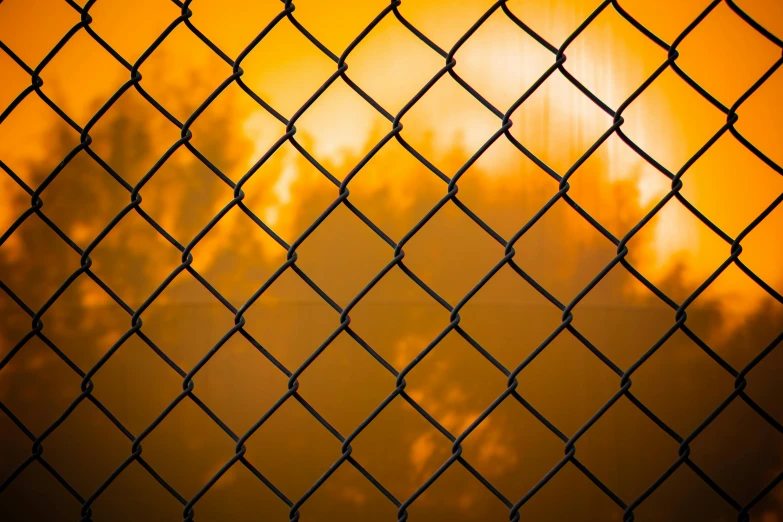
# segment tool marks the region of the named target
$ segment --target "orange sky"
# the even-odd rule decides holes
[[[783,191],[783,178],[726,133],[684,176],[682,194],[729,235],[735,236]],[[721,2],[681,44],[678,65],[725,105],[730,105],[780,58],[780,49],[759,34]],[[723,125],[726,117],[668,69],[624,113],[623,132],[673,173]],[[609,7],[568,47],[566,69],[614,109],[666,59],[665,53]],[[611,118],[556,72],[513,116],[512,134],[561,175],[611,124]],[[502,112],[553,62],[554,56],[498,11],[458,50],[456,72]],[[388,15],[348,57],[349,77],[390,112],[397,112],[442,65],[444,60]],[[243,61],[244,81],[288,118],[334,70],[335,64],[305,38],[285,19]],[[232,70],[182,24],[141,67],[143,86],[182,121]],[[456,145],[473,152],[498,128],[500,121],[446,75],[405,117],[403,135],[413,146],[430,146],[437,167]],[[296,128],[310,139],[314,156],[335,166],[338,178],[351,169],[347,159],[369,151],[368,136],[380,136],[390,124],[339,79],[300,119]],[[684,276],[696,286],[729,255],[729,247],[676,201],[670,201],[650,223],[635,245],[645,252],[643,271],[653,279],[663,278],[677,261],[688,267]],[[83,31],[79,31],[43,70],[44,91],[82,126],[129,74]],[[600,220],[604,209],[595,206],[595,194],[619,180],[632,180],[636,187],[635,206],[648,210],[667,192],[671,182],[629,149],[617,136],[610,137],[572,179],[572,197]],[[33,68],[80,16],[60,0],[7,0],[0,5],[0,39]],[[91,8],[92,28],[131,63],[180,12],[174,3],[146,0],[132,3],[100,0]],[[282,6],[276,2],[194,0],[192,22],[232,58],[236,56],[264,23],[274,17]],[[363,2],[302,0],[296,3],[296,18],[334,53],[339,55],[350,41],[387,4],[381,0]],[[45,156],[52,111],[32,94],[0,125],[0,157],[23,177],[30,159]],[[783,137],[783,105],[776,94],[783,88],[783,70],[778,70],[739,110],[737,129],[775,162],[783,162],[779,145]],[[446,51],[493,2],[429,1],[404,1],[399,12]],[[508,1],[508,8],[557,47],[598,4],[594,0],[550,1]],[[243,122],[232,139],[249,141],[254,145],[241,164],[247,169],[286,129],[233,84],[208,111],[235,110]],[[783,210],[779,208],[743,242],[745,262],[780,292],[783,288],[783,243],[779,241]],[[650,3],[639,0],[621,2],[624,9],[669,43],[709,2],[697,0]],[[291,185],[302,176],[291,157],[278,175],[262,214],[271,224],[284,228],[284,213],[295,211]],[[509,174],[522,155],[507,143],[496,143],[481,160],[488,192],[493,183],[527,183]],[[0,105],[5,106],[30,83],[25,72],[0,52]],[[740,271],[730,271],[721,281],[721,293],[750,298],[724,301],[741,309],[756,301],[759,292]],[[780,3],[759,0],[738,3],[779,38],[783,29]],[[405,206],[404,170],[391,187],[394,200]],[[389,184],[388,178],[366,174],[362,182],[378,190]],[[174,127],[161,134],[161,152],[178,137]],[[7,225],[19,212],[6,207],[0,214],[1,225]],[[402,148],[388,159],[390,165],[405,161]],[[194,124],[194,143],[206,134]],[[604,223],[618,238],[626,231]],[[10,181],[3,177],[2,184],[11,193]]]

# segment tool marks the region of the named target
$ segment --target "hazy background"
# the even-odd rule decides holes
[[[173,365],[187,373],[234,324],[234,315],[188,272],[182,272],[142,315],[144,334],[170,358],[169,365],[138,336],[131,336],[94,376],[94,395],[135,437],[183,390]],[[80,394],[81,377],[39,338],[30,339],[10,360],[6,356],[30,329],[30,318],[5,292],[0,297],[0,401],[37,436]],[[684,438],[734,390],[734,378],[682,332],[677,332],[633,376],[633,394]],[[678,444],[623,397],[577,443],[576,457],[624,501],[630,504],[678,458]],[[732,264],[688,309],[687,326],[737,371],[783,332],[783,305]],[[520,375],[518,392],[567,436],[572,435],[618,390],[621,378],[568,332],[563,332]],[[673,325],[675,312],[618,264],[575,308],[573,326],[622,370],[628,368]],[[684,174],[682,195],[733,238],[783,192],[783,178],[727,133]],[[673,198],[629,243],[628,261],[673,300],[682,302],[729,256],[731,247]],[[562,458],[564,443],[517,402],[508,398],[465,440],[463,457],[515,503]],[[741,505],[749,501],[783,470],[783,436],[738,399],[691,444],[691,459]],[[506,266],[462,309],[460,326],[511,371],[559,325],[562,312]],[[506,376],[453,331],[408,375],[406,392],[454,435],[461,433],[506,387]],[[562,200],[516,243],[516,263],[565,305],[614,257],[617,248]],[[728,107],[779,59],[782,52],[721,3],[680,45],[679,66]],[[624,112],[626,135],[674,173],[725,123],[725,117],[669,69]],[[619,239],[669,191],[671,182],[613,135],[570,178],[572,198]],[[353,442],[353,457],[403,502],[451,455],[451,442],[399,397]],[[503,247],[450,201],[405,247],[405,265],[454,306],[504,255]],[[459,180],[459,199],[507,240],[559,190],[556,182],[502,136]],[[399,372],[449,323],[449,313],[396,267],[351,312],[351,328]],[[557,71],[512,117],[512,135],[561,175],[612,125],[612,120]],[[394,376],[344,332],[299,377],[301,396],[345,437],[395,388]],[[609,7],[568,47],[566,69],[614,109],[665,60],[667,55]],[[341,454],[341,443],[295,400],[289,400],[248,440],[246,459],[295,502]],[[447,192],[447,184],[391,139],[350,183],[350,201],[396,242]],[[499,128],[501,122],[446,74],[403,119],[403,138],[449,177]],[[287,391],[287,377],[238,333],[196,374],[194,394],[239,437]],[[292,372],[340,325],[339,315],[290,268],[246,311],[246,331]],[[553,56],[497,10],[457,53],[455,72],[503,112],[552,64]],[[297,266],[343,307],[393,258],[393,249],[341,205],[299,246]],[[338,187],[287,142],[244,185],[245,204],[290,245],[338,196]],[[286,261],[286,251],[236,206],[193,248],[193,267],[237,309]],[[235,443],[188,397],[142,442],[144,460],[188,500],[233,456]],[[296,140],[340,181],[390,129],[391,125],[340,78],[298,120]],[[395,114],[445,63],[390,14],[347,58],[349,78]],[[184,147],[180,147],[141,189],[142,209],[184,246],[233,198],[233,190]],[[245,84],[288,119],[336,68],[289,20],[282,20],[242,63]],[[192,124],[192,146],[235,182],[285,133],[285,126],[233,84]],[[92,252],[92,272],[134,309],[179,265],[181,253],[132,210]],[[130,316],[87,276],[82,274],[43,316],[43,334],[85,373],[130,328]],[[178,139],[180,131],[131,87],[91,129],[92,150],[133,186]],[[83,249],[129,201],[129,193],[83,150],[71,159],[42,193],[43,213]],[[43,457],[86,499],[130,453],[131,441],[87,400],[43,442]],[[181,23],[141,67],[142,87],[183,122],[232,70]],[[43,91],[82,127],[130,75],[82,29],[41,72]],[[0,280],[36,311],[79,266],[79,255],[34,214],[0,246]],[[79,135],[32,92],[0,124],[0,161],[35,189],[79,142]],[[61,0],[6,0],[0,4],[0,39],[33,69],[80,16]],[[166,1],[96,1],[91,27],[132,64],[180,12]],[[457,463],[409,508],[411,521],[508,520],[508,509]],[[524,520],[622,520],[622,511],[571,463],[520,510]],[[288,520],[288,507],[241,464],[235,464],[195,506],[196,520]],[[301,509],[302,520],[396,520],[396,508],[353,467],[345,463]],[[94,502],[92,520],[182,520],[182,506],[135,462]],[[282,8],[280,2],[194,0],[192,23],[233,59]],[[637,509],[636,520],[736,520],[736,512],[685,465]],[[81,505],[35,461],[0,496],[0,510],[11,520],[79,520]],[[387,3],[299,0],[294,17],[338,56]],[[739,108],[737,129],[776,164],[783,164],[783,71],[779,70]],[[403,1],[399,13],[446,51],[493,2]],[[557,47],[597,5],[597,1],[508,1],[508,9]],[[744,239],[741,259],[779,295],[783,290],[783,208],[779,207]],[[621,2],[621,6],[670,44],[709,2]],[[781,350],[775,350],[748,374],[747,394],[781,423],[780,388]],[[30,456],[31,441],[4,415],[0,415],[0,481]],[[0,230],[5,231],[30,205],[30,196],[5,173],[0,178]],[[29,75],[0,51],[0,107],[7,107],[30,83]],[[783,37],[783,12],[778,1],[736,2],[778,38]],[[783,521],[779,487],[752,509],[752,520]]]

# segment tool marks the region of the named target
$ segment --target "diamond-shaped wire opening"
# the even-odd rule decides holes
[[[331,424],[342,434],[347,435],[357,428],[389,394],[395,387],[394,376],[390,373],[368,352],[347,334],[343,332],[334,339],[299,378],[301,395]]]
[[[762,76],[780,57],[780,48],[776,46],[738,16],[729,6],[719,2],[715,7],[682,42],[678,49],[680,53],[677,63],[687,74],[705,90],[725,105],[730,106]],[[714,36],[721,35],[720,39]]]
[[[193,134],[190,143],[218,169],[235,181],[241,179],[275,144],[285,133],[285,125],[260,106],[234,81],[219,94],[189,127]],[[230,141],[225,138],[231,136]]]
[[[241,188],[245,194],[244,205],[285,241],[290,245],[296,241],[334,200],[338,191],[334,178],[330,179],[300,153],[290,141],[286,141],[258,168]],[[311,148],[306,136],[297,136],[297,141],[305,148]],[[258,160],[268,151],[262,147],[258,151]]]
[[[460,325],[472,338],[510,370],[514,368],[521,362],[560,325],[562,315],[559,309],[548,300],[509,266],[503,266],[466,305],[460,313],[462,320]]]
[[[522,497],[563,458],[563,441],[529,411],[515,397],[508,397],[465,439],[463,457],[502,493],[510,499],[516,500]]]
[[[190,371],[201,359],[234,325],[234,314],[212,295],[212,293],[191,275],[182,273],[151,304],[142,316],[143,325],[142,332],[177,365],[185,372]]]
[[[36,189],[58,166],[79,143],[79,134],[64,121],[42,100],[34,93],[30,93],[0,123],[0,147],[3,164],[31,188]]]
[[[90,147],[114,172],[131,185],[137,184],[153,167],[175,143],[180,137],[180,130],[162,113],[151,104],[135,89],[129,89],[120,96],[90,130],[92,141]]]
[[[678,433],[685,436],[695,429],[733,390],[734,378],[685,334],[677,330],[633,375],[633,393],[660,418]],[[681,400],[685,396],[689,397],[688,401]]]
[[[407,498],[421,486],[451,455],[451,442],[401,397],[397,397],[366,427],[352,443],[353,452],[352,456],[390,491],[397,498]],[[384,451],[376,451],[381,446]]]
[[[689,322],[688,326],[722,357],[736,369],[742,369],[766,348],[780,333],[780,317],[783,317],[783,305],[774,298],[734,264],[730,264],[707,288],[694,302],[690,309],[705,308],[714,312],[702,321]]]
[[[235,453],[235,444],[225,431],[190,399],[185,397],[143,441],[143,459],[177,491],[186,498],[192,498]],[[197,384],[193,393],[199,393]]]
[[[119,183],[100,165],[89,156],[87,152],[81,151],[67,163],[42,193],[41,197],[45,205],[44,213],[50,219],[77,244],[82,248],[86,248],[104,228],[113,216],[117,215],[127,204],[129,198],[127,193]]]
[[[349,201],[386,234],[395,241],[401,240],[426,214],[442,197],[445,186],[444,182],[404,148],[397,140],[389,140],[362,168],[356,177],[350,182],[350,196]]]
[[[664,174],[626,145],[617,134],[612,134],[575,172],[569,180],[571,187],[568,194],[584,210],[617,238],[621,238],[640,222],[671,189],[671,180]],[[688,176],[693,173],[689,169]]]
[[[452,330],[408,375],[406,392],[432,415],[440,424],[453,433],[460,433],[473,423],[479,416],[506,388],[506,378],[490,361],[457,333]]]
[[[61,415],[74,399],[79,395],[81,378],[40,339],[36,337],[29,340],[8,362],[0,371],[0,382],[2,382],[2,402],[30,430],[37,436]]]
[[[182,389],[182,378],[141,339],[135,334],[122,344],[92,378],[95,388],[93,394],[133,435],[138,435],[157,418],[160,413]],[[133,394],[134,399],[131,403],[127,399],[129,394]]]
[[[140,83],[141,87],[182,122],[190,116],[231,73],[231,67],[216,54],[184,25],[180,24],[173,30],[144,62],[139,69],[143,77]]]
[[[635,500],[669,468],[678,451],[679,443],[674,440],[625,397],[621,398],[611,406],[577,443],[579,460],[583,464],[627,504]],[[617,467],[617,462],[629,463],[628,467]],[[612,460],[605,457],[609,454],[613,455]],[[635,383],[631,391],[635,391]]]
[[[514,259],[525,272],[557,298],[567,303],[586,287],[616,255],[616,248],[594,227],[565,202],[562,200],[555,203],[519,240],[515,245],[516,255]]]
[[[592,93],[609,106],[616,110],[666,59],[666,51],[660,47],[628,22],[614,8],[607,8],[602,11],[569,46],[566,51],[568,60],[564,65],[565,69]]]
[[[627,244],[629,251],[627,258],[635,268],[661,291],[676,302],[681,303],[691,295],[730,255],[731,246],[701,221],[680,202],[671,198],[644,226]]]
[[[387,123],[379,113],[353,90],[342,78],[338,78],[312,103],[297,121],[297,140],[302,139],[312,144],[308,149],[312,156],[335,177],[340,180],[344,179],[381,139],[386,132]]]
[[[181,244],[186,245],[209,224],[212,219],[233,199],[233,190],[205,164],[184,147],[179,147],[155,173],[149,182],[145,184],[140,193],[143,199],[141,208]]]
[[[296,273],[290,269],[283,272],[245,313],[246,323],[246,331],[277,360],[292,372],[302,364],[340,324],[339,315]],[[300,328],[303,323],[307,323],[307,328]]]
[[[415,235],[405,246],[406,255],[404,262],[412,271],[453,306],[469,292],[493,267],[503,256],[503,247],[491,237],[477,224],[452,202],[447,202]]]
[[[580,91],[564,76],[556,71],[547,78],[510,116],[515,125],[510,129],[512,136],[537,157],[552,169],[562,175],[609,129],[613,119],[597,105]]]
[[[675,312],[655,295],[635,277],[623,267],[619,265],[613,268],[579,303],[574,309],[574,319],[572,324],[582,335],[615,364],[624,369],[628,368],[661,339],[673,325]]]
[[[93,272],[100,278],[130,306],[135,308],[141,305],[171,273],[180,263],[181,253],[162,236],[143,218],[136,211],[130,211],[113,228],[91,253]]]
[[[726,121],[726,116],[677,75],[671,68],[667,68],[633,101],[623,113],[624,122],[622,129],[626,136],[652,158],[672,173],[677,173],[695,153],[707,143]]]
[[[452,78],[445,74],[425,93],[401,119],[402,126],[401,137],[418,151],[426,159],[447,176],[453,176],[467,161],[476,152],[484,145],[501,126],[499,119]]]
[[[509,18],[502,10],[497,9],[459,49],[455,55],[457,63],[453,71],[502,112],[506,112],[509,107],[539,79],[554,62],[554,55]]]
[[[594,354],[569,332],[565,331],[560,334],[523,369],[518,378],[519,382],[518,392],[524,398],[557,428],[569,436],[575,433],[608,401],[617,390],[619,377],[613,372]]]
[[[81,276],[65,290],[43,316],[44,326],[43,334],[51,341],[72,361],[85,372],[94,366],[127,329],[130,322],[128,314],[96,283],[90,277]]]
[[[397,370],[401,370],[422,351],[449,323],[449,312],[432,298],[398,267],[393,267],[368,293],[351,312],[351,328],[356,332],[385,360]]]
[[[96,490],[106,479],[127,457],[129,441],[115,425],[91,402],[84,399],[43,443],[47,460],[80,495],[86,497]]]
[[[691,459],[713,480],[725,491],[739,502],[745,504],[766,487],[782,469],[779,459],[769,458],[780,446],[783,435],[763,419],[740,399],[735,399],[721,413],[691,444]]]
[[[79,255],[37,215],[31,215],[15,230],[10,239],[0,246],[0,257],[4,271],[3,282],[28,306],[36,310],[43,305],[74,272],[79,266]]]
[[[294,398],[288,398],[260,427],[247,441],[247,460],[252,464],[289,499],[299,499],[340,456],[340,442],[306,409]],[[298,473],[291,473],[291,468],[298,469]]]
[[[52,101],[63,109],[74,120],[83,127],[94,115],[125,82],[128,74],[126,69],[85,31],[79,31],[73,35],[46,66],[41,74],[44,84],[42,90]],[[68,78],[69,82],[59,83],[58,78]]]
[[[235,205],[208,232],[193,249],[193,267],[215,287],[229,302],[238,307],[245,303],[269,278],[285,259],[285,250],[252,219]]]
[[[344,205],[339,205],[329,215],[302,244],[297,251],[299,255],[298,265],[333,299],[343,306],[356,296],[385,266],[393,256],[392,249]]]
[[[390,13],[353,49],[347,59],[349,68],[346,74],[359,88],[363,90],[391,114],[397,114],[444,65],[444,59],[407,29]]]
[[[483,221],[499,234],[508,240],[542,208],[559,189],[557,181],[526,156],[507,139],[502,137],[497,140],[473,163],[459,180],[459,191],[457,198]]]
[[[696,161],[683,178],[684,185],[681,193],[691,204],[726,233],[735,238],[783,192],[783,177],[777,173],[740,143],[732,136],[725,134]],[[733,210],[730,214],[724,211],[729,207]]]
[[[276,367],[254,346],[239,334],[234,334],[210,359],[199,371],[195,378],[199,398],[226,423],[233,432],[240,434],[245,433],[287,390],[287,377]],[[226,381],[233,384],[229,387],[225,386]]]
[[[241,65],[245,72],[243,79],[252,90],[286,118],[292,117],[332,74],[336,68],[335,63],[325,55],[311,42],[288,20],[284,19],[274,26],[247,56]],[[286,53],[280,53],[281,49],[285,49]]]

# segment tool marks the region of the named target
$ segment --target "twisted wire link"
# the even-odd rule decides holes
[[[81,521],[91,521],[91,505],[131,462],[139,462],[183,507],[183,520],[193,520],[195,505],[233,464],[240,462],[290,507],[289,520],[300,520],[300,508],[343,463],[349,462],[398,509],[398,521],[408,520],[408,507],[457,461],[509,509],[509,520],[519,521],[521,507],[570,462],[624,511],[624,521],[633,521],[635,509],[684,463],[738,512],[738,521],[748,521],[750,510],[783,479],[782,472],[745,505],[739,504],[690,459],[690,443],[738,396],[777,431],[783,433],[783,426],[745,394],[746,375],[783,341],[783,332],[739,372],[726,362],[686,325],[687,307],[732,263],[780,303],[783,298],[739,259],[742,240],[783,201],[783,193],[733,239],[682,196],[682,175],[727,131],[779,175],[783,169],[736,130],[737,109],[782,65],[782,57],[729,108],[720,102],[676,64],[679,43],[722,1],[750,27],[783,50],[783,42],[730,0],[713,0],[670,45],[660,39],[625,11],[617,0],[604,0],[558,48],[531,29],[501,0],[496,1],[447,52],[440,48],[400,13],[401,0],[392,0],[337,57],[296,19],[294,1],[283,0],[283,8],[233,60],[191,22],[191,0],[173,0],[181,12],[133,64],[127,61],[92,29],[89,11],[96,0],[88,0],[83,7],[72,0],[64,0],[81,15],[79,20],[34,69],[0,41],[0,48],[31,77],[31,82],[0,115],[0,124],[32,92],[80,135],[79,143],[36,188],[30,187],[1,160],[0,166],[31,198],[31,204],[0,237],[0,246],[34,213],[80,256],[80,265],[38,310],[31,309],[1,280],[0,287],[32,320],[32,328],[0,362],[1,370],[30,339],[37,337],[82,378],[80,394],[51,425],[36,437],[2,402],[0,408],[33,443],[32,453],[0,486],[0,493],[36,460],[82,505]],[[623,395],[680,445],[676,462],[633,502],[627,504],[575,457],[576,441]],[[735,379],[735,389],[688,437],[681,437],[632,394],[630,376],[679,329]],[[672,197],[676,199],[730,246],[730,256],[683,303],[677,304],[627,262],[628,242]],[[565,329],[571,333],[620,378],[620,388],[571,438],[564,434],[517,392],[519,374]],[[565,456],[520,500],[514,504],[462,457],[463,441],[510,395],[565,444]],[[617,366],[572,325],[575,307],[618,263],[675,311],[675,324],[626,371]],[[622,132],[623,111],[669,67],[712,105],[726,115],[726,123],[675,173],[670,172]],[[451,434],[405,392],[405,377],[450,331],[456,331],[507,378],[507,388],[458,436]],[[460,326],[460,310],[506,264],[562,312],[561,324],[519,365],[510,372]],[[561,198],[616,247],[616,256],[567,304],[563,304],[515,263],[515,243]],[[671,189],[626,235],[618,239],[569,196],[569,178],[614,132],[637,154],[671,180]],[[351,442],[396,398],[401,397],[452,443],[452,456],[407,499],[400,501],[352,457]],[[350,311],[395,265],[450,313],[450,323],[399,373],[350,327]],[[404,246],[450,200],[504,248],[504,256],[455,306],[448,303],[404,264]],[[613,124],[563,175],[559,174],[511,135],[511,115],[554,73],[558,72],[613,119]],[[507,241],[458,198],[458,180],[492,144],[503,136],[557,182],[560,190]],[[668,54],[667,60],[614,111],[565,68],[567,47],[609,6]],[[396,387],[349,436],[343,436],[298,393],[298,378],[339,334],[346,332],[396,378]],[[342,443],[342,454],[299,500],[291,501],[245,458],[245,443],[289,398],[297,401]],[[446,73],[502,122],[499,128],[451,178],[440,171],[402,137],[402,118]],[[349,201],[349,184],[372,157],[393,138],[447,186],[447,192],[399,242],[395,242]],[[489,17],[499,11],[554,55],[555,61],[533,85],[504,112],[494,106],[455,72],[457,52]],[[238,436],[194,394],[194,376],[234,334],[241,334],[288,377],[288,390],[245,434]],[[298,267],[298,247],[342,204],[393,249],[394,257],[343,309]],[[295,273],[339,314],[340,324],[294,372],[287,369],[245,330],[245,313],[288,268]],[[180,495],[143,459],[141,443],[185,397],[191,399],[236,443],[234,456],[189,500]],[[238,310],[192,267],[192,250],[235,205],[287,251],[286,261]],[[338,188],[338,196],[290,246],[244,204],[243,186],[286,141]],[[391,16],[446,61],[444,65],[395,116],[386,110],[347,75],[349,55],[384,17]],[[296,122],[337,79],[341,79],[393,125],[391,129],[341,181],[332,175],[296,139]],[[142,331],[141,315],[181,272],[188,272],[235,316],[234,325],[188,373],[179,367]],[[92,395],[92,378],[126,340],[136,335],[183,378],[182,392],[136,437]],[[286,131],[236,184],[191,144],[191,126],[215,99],[234,82],[260,106],[286,126]],[[244,83],[241,61],[284,19],[338,66],[335,71],[289,120]],[[141,208],[141,189],[179,147],[185,147],[233,191],[233,197],[186,246],[181,244]],[[92,271],[90,254],[131,210],[138,214],[181,253],[181,262],[136,310],[127,304]],[[43,443],[85,399],[96,405],[131,442],[131,453],[88,498],[83,498],[43,457]],[[233,69],[231,74],[182,123],[143,88],[139,68],[179,25],[185,26]],[[131,326],[89,371],[84,372],[43,333],[43,315],[82,273],[99,285],[131,318]],[[160,113],[181,130],[179,138],[135,185],[130,185],[91,148],[90,130],[124,93],[132,86]],[[44,213],[41,195],[67,164],[83,150],[131,195],[130,201],[105,227],[83,250]],[[82,128],[42,91],[41,71],[80,29],[86,32],[130,72],[130,77]]]

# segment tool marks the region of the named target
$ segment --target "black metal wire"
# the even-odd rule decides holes
[[[36,215],[80,256],[80,265],[37,310],[30,307],[1,280],[0,287],[31,319],[31,329],[0,362],[0,370],[34,337],[40,339],[82,379],[81,392],[54,422],[36,435],[2,402],[0,409],[33,442],[31,455],[0,484],[0,494],[34,461],[39,462],[82,506],[81,521],[91,521],[92,504],[132,462],[137,462],[183,506],[183,521],[193,520],[197,503],[233,465],[242,464],[290,508],[289,520],[299,520],[301,506],[345,463],[354,467],[398,509],[398,522],[406,521],[409,507],[451,466],[458,462],[509,509],[509,520],[519,521],[521,508],[569,462],[624,511],[623,521],[632,522],[635,510],[682,465],[688,466],[735,511],[740,522],[749,521],[749,511],[783,479],[783,471],[744,505],[734,499],[690,459],[690,444],[738,397],[781,434],[783,426],[745,394],[746,375],[783,341],[783,331],[743,369],[734,369],[687,326],[687,308],[732,263],[781,304],[783,297],[740,260],[741,241],[783,201],[783,193],[734,238],[724,232],[681,195],[683,173],[727,132],[781,176],[783,169],[736,130],[737,110],[783,63],[783,56],[728,108],[695,81],[677,63],[679,43],[721,2],[771,43],[783,50],[783,42],[743,11],[733,0],[713,0],[670,45],[633,18],[616,0],[604,0],[559,47],[553,45],[526,25],[502,0],[496,1],[449,50],[442,49],[406,19],[399,9],[403,0],[392,0],[337,57],[296,19],[293,0],[283,0],[282,9],[233,60],[191,22],[191,0],[173,0],[181,12],[132,64],[91,28],[93,0],[81,6],[73,0],[65,0],[81,17],[36,66],[32,68],[0,40],[0,48],[30,76],[31,82],[0,115],[1,124],[24,99],[35,94],[81,136],[78,143],[38,187],[31,187],[0,160],[0,168],[31,197],[31,204],[0,237],[0,246],[32,215]],[[662,421],[631,392],[631,376],[679,329],[735,379],[734,391],[690,433],[683,437]],[[623,395],[680,446],[669,468],[633,501],[625,502],[576,458],[576,443]],[[518,376],[563,330],[571,333],[621,380],[619,389],[590,419],[569,438],[518,393]],[[518,402],[564,443],[564,457],[519,500],[508,499],[462,457],[462,442],[504,401],[510,398]],[[627,259],[628,243],[673,197],[730,246],[728,258],[683,302],[677,303],[635,269]],[[622,370],[572,325],[576,305],[617,265],[621,265],[674,311],[674,322],[664,335],[626,370]],[[636,144],[622,131],[623,113],[668,67],[726,116],[726,122],[676,173],[668,170]],[[452,330],[459,334],[507,378],[507,387],[465,431],[453,435],[407,393],[405,376]],[[531,354],[515,368],[509,370],[460,326],[462,308],[503,266],[508,266],[562,312],[561,322]],[[618,239],[569,196],[571,175],[615,132],[630,148],[671,181],[671,190],[624,236]],[[561,302],[515,263],[515,244],[558,201],[562,199],[617,248],[615,257],[568,303]],[[352,456],[351,442],[397,397],[407,402],[453,445],[451,455],[428,480],[405,499],[398,499]],[[397,267],[450,313],[450,323],[399,373],[350,327],[352,309],[392,268]],[[493,143],[504,137],[560,184],[558,192],[508,240],[495,231],[457,197],[459,179]],[[404,246],[450,200],[504,248],[504,255],[467,294],[452,306],[404,264]],[[565,173],[558,173],[511,135],[512,115],[549,77],[558,72],[613,119],[612,125]],[[567,71],[566,49],[603,10],[611,8],[669,56],[625,101],[614,110]],[[298,393],[298,377],[344,331],[396,378],[396,387],[355,430],[345,436],[330,424]],[[342,444],[342,454],[299,499],[289,499],[245,458],[245,442],[288,400],[297,401]],[[404,117],[440,78],[448,75],[500,120],[498,128],[453,176],[445,175],[401,136]],[[349,184],[372,157],[393,138],[447,186],[445,194],[397,243],[350,202]],[[499,11],[553,55],[552,64],[537,81],[506,110],[496,108],[455,72],[457,52],[490,16]],[[288,378],[288,390],[245,434],[236,434],[196,396],[193,377],[234,334],[247,339]],[[297,264],[297,249],[336,208],[343,204],[394,251],[391,260],[344,308],[337,304]],[[340,324],[297,369],[289,370],[246,331],[245,311],[289,268],[339,314]],[[243,187],[264,163],[287,141],[337,188],[337,197],[302,234],[289,245],[245,205]],[[235,443],[235,453],[191,499],[182,496],[143,459],[142,441],[185,399],[195,402]],[[379,22],[391,16],[444,60],[444,66],[394,115],[358,86],[347,74],[349,55]],[[194,248],[234,206],[238,208],[287,251],[286,261],[237,309],[192,266]],[[321,95],[340,78],[391,124],[390,129],[343,179],[336,178],[296,140],[296,122]],[[142,314],[181,272],[188,272],[234,315],[234,325],[191,370],[180,368],[142,331]],[[242,62],[276,25],[286,20],[337,66],[334,72],[288,120],[243,82]],[[285,125],[285,134],[235,183],[192,144],[191,126],[215,99],[234,82],[272,116]],[[130,337],[136,336],[183,378],[182,391],[140,434],[132,434],[93,394],[92,378]],[[185,147],[233,191],[233,198],[184,246],[142,209],[140,190],[178,149]],[[135,212],[181,253],[181,262],[138,308],[131,307],[92,271],[90,254],[128,213]],[[140,67],[180,24],[187,28],[233,70],[231,74],[184,121],[180,121],[142,88]],[[87,499],[81,496],[43,457],[45,441],[85,399],[95,405],[131,442],[131,453]],[[90,131],[125,92],[135,88],[158,112],[180,129],[180,137],[134,186],[128,183],[92,149]],[[83,274],[96,283],[131,317],[130,327],[92,367],[84,372],[45,335],[43,317],[56,300]],[[83,250],[44,213],[42,193],[78,153],[84,151],[130,195],[130,201]],[[129,78],[82,128],[42,91],[42,71],[75,34],[83,30],[129,72]]]

